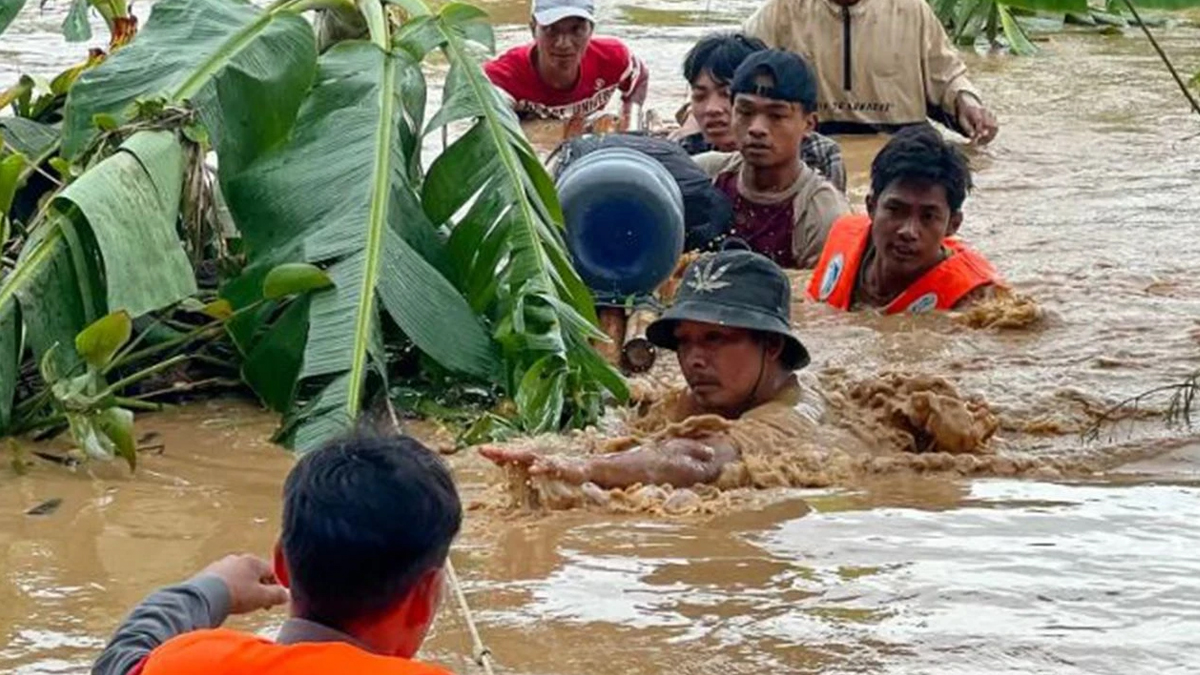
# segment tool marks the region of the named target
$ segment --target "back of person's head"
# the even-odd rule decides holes
[[[352,624],[377,618],[403,601],[427,573],[442,569],[462,521],[462,508],[451,474],[439,456],[408,436],[385,436],[362,430],[328,443],[300,459],[285,481],[281,547],[286,564],[293,604],[299,616],[341,630]]]
[[[751,94],[774,100],[798,104],[809,114],[817,111],[817,82],[814,70],[802,56],[793,52],[779,49],[768,49],[755,52],[745,58],[735,71],[731,84],[731,93],[735,98],[739,94]]]
[[[947,140],[930,124],[921,124],[903,128],[895,134],[873,160],[871,170],[871,193],[877,197],[896,181],[905,180],[920,180],[943,186],[951,212],[960,211],[968,192],[972,189],[973,183],[967,159],[957,146]]]
[[[703,74],[707,74],[718,84],[726,84],[732,81],[735,72],[740,64],[749,56],[755,52],[767,49],[767,45],[760,39],[733,32],[724,32],[707,35],[695,44],[685,57],[683,68],[684,77],[691,84],[695,84]]]

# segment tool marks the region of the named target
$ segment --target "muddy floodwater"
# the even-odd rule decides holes
[[[992,449],[1060,460],[1087,460],[1104,470],[1086,479],[1053,481],[888,474],[844,488],[764,491],[716,515],[677,517],[587,509],[533,514],[488,508],[470,510],[454,556],[482,633],[502,672],[529,675],[701,673],[1053,673],[1195,673],[1200,660],[1200,437],[1136,415],[1087,442],[1080,435],[1111,403],[1200,369],[1200,128],[1146,41],[1132,30],[1122,37],[1072,33],[1049,36],[1037,58],[969,56],[973,77],[1002,121],[1001,135],[989,149],[971,152],[979,189],[968,201],[962,234],[994,261],[1020,293],[1035,299],[1043,318],[1015,329],[973,328],[946,317],[896,318],[840,315],[798,303],[795,322],[814,356],[812,371],[826,383],[853,382],[892,371],[940,376],[986,403],[999,422]],[[153,435],[135,478],[114,464],[75,471],[41,462],[24,476],[0,467],[0,673],[82,673],[130,606],[153,588],[184,578],[229,550],[268,551],[279,523],[278,489],[292,459],[266,441],[276,421],[246,401],[207,402],[139,420],[139,433]],[[754,3],[684,1],[600,6],[601,31],[625,38],[652,69],[651,106],[669,116],[685,96],[679,65],[690,43],[715,26],[731,24],[750,14]],[[0,41],[0,88],[24,71],[49,75],[81,58],[83,49],[56,36],[67,3],[31,4]],[[424,655],[462,673],[476,673],[464,624],[454,607],[446,607]],[[1200,28],[1178,25],[1157,29],[1164,47],[1188,73],[1200,69]],[[469,455],[451,459],[469,502],[485,501],[499,473]],[[861,204],[877,139],[844,140],[853,203]],[[504,46],[526,38],[524,4],[489,4]],[[237,619],[234,626],[270,633],[284,618],[276,612]],[[1152,413],[1167,405],[1161,397],[1145,404]]]

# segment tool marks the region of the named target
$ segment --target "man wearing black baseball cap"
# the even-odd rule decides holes
[[[701,415],[715,415],[734,422],[725,430],[684,437],[659,437],[625,452],[581,458],[546,456],[526,449],[491,446],[480,449],[483,455],[497,464],[525,466],[530,474],[578,484],[590,482],[606,489],[642,484],[667,484],[679,487],[716,482],[725,467],[740,460],[747,439],[756,433],[738,433],[738,424],[761,424],[775,430],[804,428],[805,420],[795,407],[801,402],[802,392],[794,371],[804,368],[811,360],[805,347],[790,329],[790,283],[780,268],[764,256],[745,250],[726,250],[700,258],[688,267],[674,304],[646,331],[647,338],[658,346],[675,351],[687,386],[658,402],[646,417],[676,423]]]
[[[649,70],[621,41],[614,38],[593,36],[595,21],[593,0],[533,0],[530,25],[534,41],[513,48],[483,65],[487,76],[511,101],[516,112],[523,118],[562,119],[585,118],[604,109],[616,92],[620,91],[623,101],[622,119],[628,119],[632,106],[644,103],[648,86]]]
[[[732,153],[711,152],[696,156],[694,160],[712,176],[715,185],[733,201],[735,215],[732,234],[785,268],[809,268],[815,265],[832,222],[851,210],[841,192],[801,160],[800,149],[803,139],[816,128],[816,78],[801,56],[780,50],[763,50],[748,56],[735,71],[730,91],[734,99],[733,125],[739,151]]]

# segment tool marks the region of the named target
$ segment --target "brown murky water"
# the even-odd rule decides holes
[[[1144,419],[1088,445],[1078,435],[1105,405],[1200,368],[1200,248],[1195,227],[1200,211],[1200,121],[1191,116],[1147,44],[1132,32],[1128,37],[1054,35],[1038,58],[971,57],[973,74],[1004,124],[993,147],[973,154],[979,190],[969,201],[963,234],[997,263],[1021,293],[1034,297],[1047,316],[1034,326],[1012,330],[976,330],[944,317],[845,316],[801,305],[796,320],[824,382],[850,382],[892,370],[943,375],[965,394],[983,397],[1000,419],[995,448],[1059,459],[1119,457],[1124,467],[1083,483],[884,476],[847,490],[775,490],[761,493],[718,516],[676,518],[577,511],[535,515],[472,510],[455,556],[483,632],[503,672],[533,674],[666,673],[1192,673],[1200,664],[1200,440]],[[158,432],[163,454],[147,456],[133,479],[114,464],[76,472],[41,464],[25,477],[0,469],[0,673],[82,673],[124,612],[150,589],[182,578],[230,550],[268,551],[278,524],[278,490],[291,458],[265,442],[275,420],[244,403],[225,400],[140,420],[140,432]],[[746,17],[754,3],[683,1],[601,6],[602,27],[628,40],[654,71],[652,106],[671,112],[685,93],[678,66],[689,44],[713,27]],[[34,2],[0,42],[0,88],[26,70],[50,75],[83,53],[55,36],[66,3],[38,12]],[[447,607],[426,653],[462,673],[476,672],[458,613]],[[1189,71],[1200,67],[1200,29],[1178,27],[1159,31],[1165,48]],[[854,201],[861,203],[875,138],[844,141]],[[478,498],[499,474],[470,456],[452,459],[468,498]],[[523,3],[490,4],[505,45],[525,38]],[[270,632],[283,618],[274,613],[236,620],[235,626]],[[50,515],[26,516],[25,510],[54,497],[63,503]]]

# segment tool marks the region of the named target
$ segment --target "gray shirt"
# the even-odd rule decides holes
[[[156,648],[174,637],[192,631],[219,627],[228,618],[231,600],[227,585],[215,575],[200,575],[184,583],[160,589],[149,596],[135,608],[120,626],[93,666],[92,675],[127,675]],[[292,644],[304,642],[345,642],[366,650],[364,645],[345,633],[308,620],[293,617],[287,620],[281,628],[276,641],[281,644]]]

